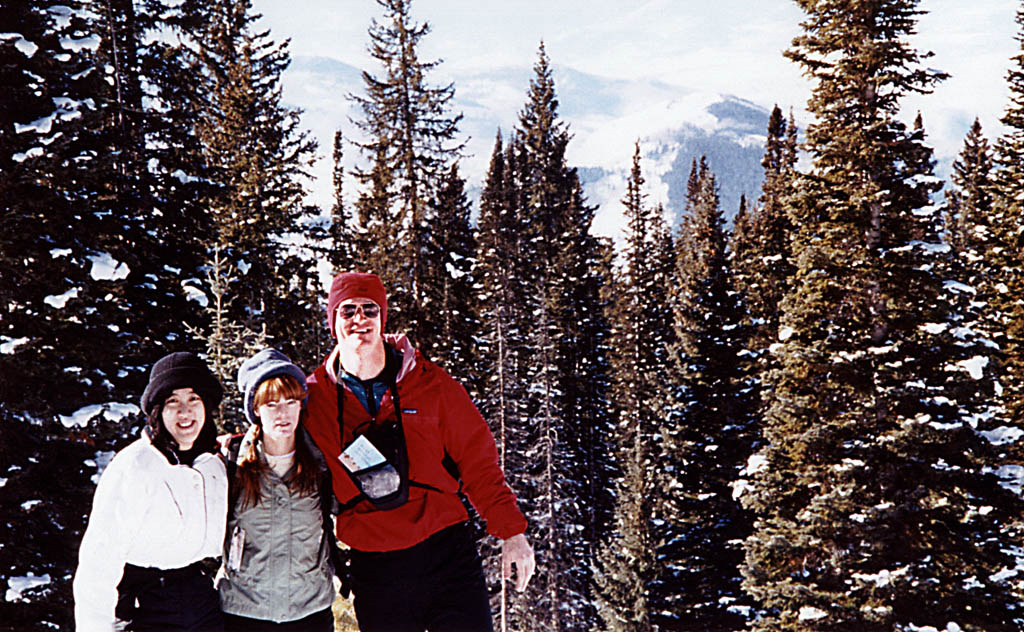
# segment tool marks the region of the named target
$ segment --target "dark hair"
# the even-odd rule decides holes
[[[254,429],[254,439],[239,465],[236,475],[236,497],[231,499],[232,505],[239,495],[242,499],[242,508],[256,505],[262,500],[261,489],[261,479],[268,472],[269,468],[265,461],[259,458],[256,448],[258,443],[263,441],[263,430],[261,424],[257,423]],[[310,495],[318,491],[318,479],[319,469],[315,458],[301,435],[301,428],[297,428],[295,439],[295,472],[291,479],[287,481],[290,488],[296,490],[303,495]],[[254,409],[265,403],[282,399],[294,399],[301,400],[305,395],[305,386],[289,375],[278,375],[263,381],[256,389],[254,400]]]
[[[154,446],[165,454],[171,452],[177,455],[181,449],[163,422],[162,413],[164,402],[160,401],[154,408],[147,419],[146,429],[149,437]],[[202,427],[191,449],[197,452],[214,452],[218,449],[216,425],[212,418],[211,412],[204,399],[204,418]]]

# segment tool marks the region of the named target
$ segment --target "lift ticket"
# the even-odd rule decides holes
[[[354,473],[385,462],[385,458],[377,449],[366,437],[361,435],[356,439],[339,455],[339,459],[349,472]]]

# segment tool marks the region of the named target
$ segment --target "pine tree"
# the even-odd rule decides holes
[[[1008,418],[1018,420],[1024,415],[1024,389],[1020,381],[1024,376],[1024,306],[1019,299],[1024,288],[1024,258],[1021,254],[1024,231],[1024,161],[1024,3],[1016,14],[1016,22],[1020,29],[1016,38],[1020,44],[1020,51],[1010,59],[1012,64],[1007,76],[1010,101],[1001,120],[1006,130],[996,142],[994,160],[996,168],[993,174],[995,190],[992,226],[996,233],[996,244],[990,250],[988,258],[1003,284],[997,284],[993,303],[996,318],[1002,320],[1005,337],[1005,362],[1001,379],[1004,390],[1003,400]]]
[[[531,523],[531,537],[543,570],[531,583],[526,600],[511,600],[501,591],[495,604],[501,627],[514,626],[527,629],[591,629],[596,615],[591,604],[593,545],[608,513],[607,487],[607,325],[600,293],[609,276],[610,246],[589,235],[594,209],[586,204],[577,173],[565,163],[565,151],[570,135],[559,118],[551,70],[542,46],[525,107],[506,147],[498,136],[482,198],[476,275],[480,289],[477,311],[482,325],[481,377],[486,376],[481,404],[491,418],[503,454],[505,471]]]
[[[524,373],[520,369],[520,358],[524,351],[523,326],[526,322],[524,302],[526,295],[519,266],[525,263],[520,255],[519,207],[516,201],[515,157],[510,146],[507,154],[499,131],[480,200],[480,213],[476,240],[477,251],[474,275],[477,284],[475,312],[480,324],[480,347],[477,354],[479,362],[477,388],[480,394],[477,404],[485,418],[489,420],[499,451],[499,462],[519,496],[524,495],[518,484],[520,462],[515,456],[527,449],[520,430],[523,412],[521,406],[527,385]],[[492,589],[497,629],[507,631],[513,618],[512,601],[503,580],[496,589]],[[488,576],[497,576],[501,567],[500,555],[492,553],[484,558],[492,570]]]
[[[752,404],[742,385],[738,352],[742,349],[740,308],[726,256],[726,236],[715,177],[703,156],[691,171],[689,196],[676,251],[676,289],[672,297],[673,325],[678,343],[673,346],[674,375],[680,384],[676,396],[679,420],[666,433],[666,469],[672,473],[671,489],[679,490],[667,498],[660,555],[673,571],[665,579],[667,589],[678,595],[670,610],[684,626],[696,621],[695,628],[734,628],[744,621],[735,609],[741,596],[737,568],[743,555],[737,543],[748,531],[745,516],[733,499],[730,487],[752,446]]]
[[[791,118],[788,126],[779,107],[775,105],[769,119],[765,154],[761,163],[764,170],[762,193],[745,224],[735,223],[732,248],[737,285],[749,314],[750,330],[748,349],[757,355],[773,341],[779,322],[779,305],[788,288],[794,267],[790,251],[792,226],[785,209],[784,201],[792,182],[796,161],[796,130]]]
[[[797,178],[788,208],[796,226],[793,248],[797,265],[774,351],[779,368],[770,375],[764,447],[751,458],[739,487],[745,505],[756,512],[755,532],[746,540],[745,587],[766,611],[752,626],[759,630],[884,630],[955,625],[964,630],[1016,630],[1016,605],[996,574],[1011,562],[1002,550],[1000,524],[1019,510],[1020,501],[998,485],[984,467],[987,443],[971,429],[958,387],[977,370],[958,341],[939,271],[943,249],[938,242],[938,211],[929,199],[938,186],[921,129],[910,129],[897,119],[900,99],[909,92],[925,93],[942,75],[920,67],[925,56],[908,45],[918,12],[912,0],[828,3],[801,1],[807,17],[786,56],[803,65],[815,82],[809,107],[816,120],[807,130],[807,147],[813,159],[812,173]]]
[[[614,530],[599,548],[596,576],[598,611],[606,630],[650,630],[654,621],[676,611],[670,595],[678,595],[676,582],[666,581],[660,569],[671,563],[657,558],[657,507],[665,495],[672,493],[666,480],[657,438],[671,413],[670,387],[667,381],[669,358],[668,350],[673,335],[670,310],[664,309],[672,282],[672,239],[660,207],[647,205],[640,162],[640,148],[637,142],[623,203],[627,228],[623,266],[606,287],[611,333],[608,341],[611,369],[610,401],[613,409],[616,467],[620,473],[615,490]]]
[[[90,347],[82,340],[91,334],[108,342],[115,337],[97,318],[75,316],[80,308],[93,302],[89,272],[93,245],[102,239],[104,228],[85,218],[75,202],[90,194],[83,181],[88,174],[72,160],[86,145],[90,128],[100,127],[101,115],[83,103],[103,88],[101,74],[92,70],[88,50],[68,54],[60,45],[60,38],[83,38],[90,28],[67,4],[65,14],[53,2],[27,3],[4,3],[2,16],[5,24],[19,24],[20,35],[0,40],[0,65],[5,87],[0,97],[0,298],[5,306],[0,324],[0,343],[5,346],[0,358],[0,372],[4,377],[0,386],[0,406],[41,416],[57,411],[69,413],[86,399],[108,397],[103,371],[88,362]],[[65,378],[67,368],[84,374],[72,381]]]
[[[965,138],[962,150],[952,166],[951,189],[946,192],[947,213],[946,226],[947,239],[957,256],[974,261],[984,255],[986,240],[992,235],[993,229],[987,225],[992,213],[992,151],[983,133],[980,121],[976,118]]]
[[[592,528],[586,522],[593,514],[579,502],[581,479],[575,473],[590,470],[595,440],[603,441],[601,430],[607,425],[605,393],[607,368],[602,347],[606,339],[600,299],[602,249],[589,232],[594,210],[585,203],[577,172],[566,164],[565,150],[571,137],[557,113],[558,104],[551,68],[542,43],[533,77],[512,143],[518,187],[517,198],[521,231],[522,285],[525,290],[525,345],[520,367],[528,384],[524,403],[524,439],[529,450],[513,469],[521,473],[520,484],[531,523],[536,526],[535,545],[541,559],[551,561],[531,584],[531,608],[517,613],[524,627],[553,629],[585,627],[593,617],[589,596],[589,563],[579,563],[593,554],[581,536]]]
[[[46,334],[53,351],[43,350],[14,375],[37,376],[46,384],[68,367],[80,372],[80,380],[57,380],[44,406],[67,413],[79,405],[115,400],[119,391],[136,392],[145,381],[145,368],[157,354],[185,341],[184,323],[198,311],[181,290],[182,280],[193,277],[202,260],[195,244],[204,227],[196,219],[198,185],[188,178],[197,175],[184,155],[193,143],[174,99],[174,78],[184,75],[179,59],[164,55],[164,43],[148,35],[164,23],[149,7],[114,1],[98,12],[85,11],[76,3],[36,5],[58,27],[51,40],[39,39],[46,48],[29,57],[19,52],[29,66],[46,60],[47,69],[28,70],[36,77],[47,77],[42,98],[57,107],[52,118],[38,118],[41,124],[49,120],[53,132],[43,155],[23,158],[22,165],[37,169],[36,190],[27,200],[39,200],[49,211],[36,222],[20,222],[18,213],[4,215],[16,226],[42,231],[29,247],[48,246],[47,260],[55,275],[41,280],[31,292],[21,283],[9,291],[22,297],[9,304],[34,304],[24,314],[59,315]],[[24,273],[13,270],[3,278],[16,281]],[[21,167],[13,165],[4,172],[15,178]],[[35,317],[23,322],[29,327],[44,322]],[[61,308],[43,306],[46,297]],[[13,254],[25,244],[4,250]],[[11,311],[13,324],[21,308]],[[22,256],[21,263],[40,260]],[[143,101],[143,83],[149,94]]]
[[[465,183],[459,173],[457,164],[453,163],[432,205],[435,218],[428,229],[425,262],[428,266],[428,282],[423,285],[432,293],[424,296],[423,304],[430,308],[432,322],[437,331],[432,348],[426,351],[462,383],[472,385],[476,383],[475,339],[480,327],[473,314],[472,297],[474,284],[473,267],[476,248],[470,226],[471,205],[465,192]]]
[[[992,218],[989,222],[993,235],[979,274],[990,273],[995,281],[982,286],[991,288],[987,296],[979,297],[979,304],[990,298],[988,321],[996,321],[996,341],[1003,352],[999,376],[998,402],[1001,414],[996,423],[989,422],[991,432],[985,434],[999,455],[990,467],[1007,478],[1001,483],[1020,493],[1012,477],[1024,461],[1024,444],[1021,440],[1021,421],[1024,410],[1024,390],[1018,381],[1024,373],[1024,305],[1020,299],[1024,284],[1024,255],[1022,249],[1024,230],[1024,143],[1024,3],[1020,4],[1016,15],[1018,51],[1011,59],[1011,66],[1007,76],[1010,101],[1001,120],[1005,130],[995,144],[993,182],[994,187]],[[1019,513],[1005,528],[1008,541],[1019,547],[1024,537],[1024,526]],[[1024,595],[1024,586],[1018,577],[1014,579],[1018,602]]]
[[[25,476],[13,482],[21,494],[45,499],[37,510],[10,524],[2,539],[27,545],[4,555],[4,567],[53,576],[45,597],[5,619],[21,629],[70,626],[70,580],[74,563],[75,533],[80,534],[94,487],[93,469],[82,462],[99,450],[118,449],[137,435],[137,417],[131,414],[151,362],[162,353],[187,343],[184,322],[198,312],[180,287],[198,268],[197,190],[187,149],[194,144],[175,96],[183,91],[172,78],[183,76],[180,58],[163,54],[168,45],[152,33],[167,25],[164,13],[149,4],[112,0],[99,6],[78,2],[33,1],[0,6],[3,23],[17,26],[20,36],[0,42],[0,62],[5,78],[0,114],[0,296],[6,307],[0,322],[0,388],[3,443],[15,445],[30,432],[38,454],[57,454],[62,458],[28,458],[30,451],[16,455]],[[65,427],[90,417],[85,429]]]
[[[1002,276],[999,267],[992,264],[1004,258],[1004,249],[997,237],[1000,231],[993,225],[994,217],[991,149],[982,132],[980,123],[976,118],[966,137],[962,151],[952,166],[951,189],[947,190],[943,222],[943,241],[951,251],[942,263],[950,295],[950,310],[957,320],[959,330],[979,336],[985,347],[977,351],[977,358],[984,358],[994,377],[999,375],[1003,362],[1001,350],[1005,345],[1005,320],[1000,309]],[[1004,417],[1001,398],[997,396],[995,384],[989,383],[971,394],[973,402],[989,425]],[[985,381],[975,379],[974,384],[981,386]]]
[[[426,77],[440,62],[420,61],[418,53],[422,38],[430,32],[429,24],[416,24],[411,16],[411,0],[377,0],[384,12],[384,22],[373,21],[369,30],[371,55],[381,66],[381,75],[363,72],[366,95],[352,97],[362,111],[362,119],[356,123],[365,138],[357,144],[371,166],[354,171],[363,189],[356,204],[361,218],[367,218],[368,248],[359,258],[380,275],[389,289],[389,321],[391,329],[407,332],[415,344],[426,353],[445,345],[432,318],[434,307],[429,301],[444,290],[430,287],[431,271],[427,252],[430,239],[428,231],[435,219],[433,204],[463,146],[455,141],[461,116],[450,113],[455,86],[432,87]]]
[[[286,43],[274,43],[266,32],[254,32],[255,16],[248,1],[211,0],[196,8],[197,30],[189,34],[202,46],[194,63],[196,75],[204,79],[208,95],[198,113],[197,127],[216,188],[210,201],[215,233],[212,237],[230,265],[241,273],[231,287],[232,317],[238,326],[256,332],[266,332],[268,342],[281,349],[301,366],[311,366],[319,360],[316,349],[318,336],[308,325],[322,321],[317,295],[306,281],[316,275],[313,255],[297,237],[314,236],[313,210],[303,205],[304,183],[317,146],[299,126],[299,111],[281,104],[281,75],[290,63]]]
[[[358,226],[352,212],[345,207],[344,192],[344,183],[345,175],[343,162],[344,146],[342,131],[338,130],[334,133],[332,158],[333,162],[332,176],[333,198],[327,240],[327,260],[331,265],[332,273],[336,274],[340,272],[359,269],[363,266],[356,260],[356,253],[360,251]]]
[[[265,331],[257,332],[246,329],[231,317],[231,285],[235,280],[236,272],[222,255],[219,249],[215,249],[208,266],[206,284],[213,299],[205,306],[210,316],[210,326],[208,331],[191,328],[189,333],[196,339],[204,343],[208,365],[215,375],[226,376],[238,375],[238,370],[244,361],[267,346]],[[248,423],[244,414],[244,403],[238,389],[227,388],[215,417],[220,432],[238,433],[244,431]]]

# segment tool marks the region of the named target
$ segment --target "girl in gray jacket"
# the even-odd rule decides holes
[[[229,448],[230,504],[222,567],[217,580],[226,631],[303,630],[328,632],[335,629],[331,606],[335,596],[330,550],[333,545],[327,508],[331,495],[322,456],[298,424],[305,397],[305,374],[283,354],[268,348],[245,361],[239,370],[238,383],[243,399],[246,416],[251,425],[237,449]]]

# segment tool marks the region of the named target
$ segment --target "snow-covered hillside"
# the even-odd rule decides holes
[[[650,203],[663,203],[669,217],[675,220],[681,208],[691,161],[705,154],[720,184],[723,209],[729,218],[737,211],[741,193],[753,200],[759,193],[763,147],[769,110],[773,104],[756,104],[741,98],[714,93],[682,90],[666,83],[643,80],[631,81],[607,79],[555,66],[555,79],[561,117],[567,122],[574,137],[567,154],[570,164],[578,168],[590,202],[599,207],[593,228],[596,234],[617,237],[622,223],[620,199],[623,195],[634,143],[640,140]],[[362,73],[352,66],[324,57],[296,57],[284,78],[286,101],[305,110],[302,120],[320,142],[320,158],[310,199],[326,210],[332,204],[330,152],[334,131],[340,129],[347,139],[358,138],[352,119],[359,115],[348,95],[363,93]],[[468,140],[461,169],[471,194],[478,197],[499,129],[506,138],[517,122],[533,72],[527,66],[459,77],[455,87],[455,108],[464,115],[460,128]],[[354,147],[346,144],[344,162],[350,167],[360,158]],[[356,186],[352,182],[345,193],[347,200],[353,197]],[[444,81],[439,71],[435,84]],[[786,110],[790,104],[778,104]]]

